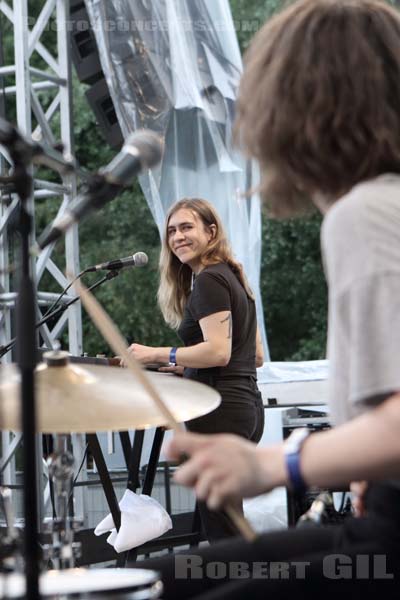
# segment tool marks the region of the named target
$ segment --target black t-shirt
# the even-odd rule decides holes
[[[204,369],[185,369],[185,377],[207,382],[208,375],[220,377],[228,377],[242,375],[256,375],[255,359],[256,351],[256,314],[254,301],[247,296],[246,292],[237,277],[225,262],[205,267],[195,279],[193,289],[187,301],[182,322],[178,330],[178,334],[186,346],[191,346],[204,341],[199,321],[203,318],[221,311],[230,311],[232,315],[232,350],[230,362],[226,367],[219,367]]]

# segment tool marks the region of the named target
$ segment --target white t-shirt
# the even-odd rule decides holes
[[[391,394],[400,390],[400,175],[387,174],[359,184],[333,205],[325,216],[321,232],[322,253],[329,291],[328,336],[328,356],[330,367],[329,390],[329,404],[333,422],[337,424],[343,423],[378,403]]]

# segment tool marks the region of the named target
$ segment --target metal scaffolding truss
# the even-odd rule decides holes
[[[61,143],[66,154],[73,154],[72,117],[72,88],[69,31],[69,0],[43,0],[41,10],[37,13],[39,2],[24,0],[0,0],[0,15],[3,22],[11,22],[13,31],[15,64],[7,65],[0,62],[0,112],[6,104],[16,116],[16,124],[21,133],[50,146]],[[13,275],[13,266],[18,265],[18,255],[14,256],[9,243],[14,210],[19,202],[15,194],[3,192],[0,183],[0,345],[8,344],[12,336],[12,312],[16,298],[15,286],[16,279]],[[66,310],[50,330],[46,325],[39,328],[44,347],[53,348],[62,331],[68,326],[70,352],[74,355],[82,354],[82,333],[81,310],[78,302]],[[62,290],[68,283],[62,271],[52,259],[53,243],[37,257],[32,257],[34,274],[37,291],[37,307],[38,321],[41,316],[40,307],[46,307],[58,298],[59,293],[51,293],[41,289],[42,278],[47,271]],[[34,192],[29,200],[30,210],[34,217],[35,203],[46,198],[53,198],[58,204],[58,215],[62,214],[76,193],[76,175],[63,176],[61,183],[34,178]],[[2,432],[2,457],[0,461],[0,471],[4,484],[15,483],[15,452],[21,440],[21,434]],[[65,238],[65,271],[75,276],[79,271],[79,249],[77,226],[70,228]],[[49,483],[43,488],[43,478],[39,478],[39,523],[43,522],[49,500]],[[0,175],[9,175],[10,163],[6,150],[0,147]],[[83,436],[73,436],[75,453],[79,456],[83,455]],[[76,497],[78,514],[85,516],[85,499],[80,491]],[[38,470],[43,468],[41,440],[38,435]],[[9,351],[1,360],[9,362],[13,359]],[[65,295],[62,302],[67,303],[73,296]],[[35,231],[31,231],[31,246],[35,240]],[[36,16],[31,15],[36,8]]]
[[[0,65],[0,99],[10,104],[10,98],[15,98],[16,122],[19,130],[27,136],[51,146],[62,142],[65,153],[73,154],[71,95],[72,96],[70,48],[68,27],[69,11],[69,0],[44,0],[39,16],[32,16],[32,12],[41,3],[24,0],[15,0],[11,2],[0,0],[0,12],[3,20],[8,19],[13,25],[15,65]],[[12,336],[11,313],[15,303],[16,294],[12,288],[15,278],[10,279],[10,263],[17,261],[10,256],[8,228],[18,200],[13,194],[3,193],[0,185],[0,345],[6,344]],[[80,355],[82,351],[82,334],[81,311],[79,303],[74,303],[59,319],[50,330],[46,325],[39,328],[44,347],[53,348],[62,331],[68,326],[70,353]],[[68,175],[59,183],[35,179],[33,196],[30,200],[32,215],[35,209],[35,202],[51,197],[59,203],[58,214],[62,214],[76,193],[76,175]],[[39,306],[48,306],[58,297],[59,293],[50,293],[40,289],[43,276],[47,271],[63,290],[68,283],[62,271],[51,258],[54,244],[47,247],[34,261],[37,290],[37,312],[40,317]],[[68,231],[65,241],[65,271],[74,275],[79,272],[79,247],[77,226]],[[4,148],[0,160],[0,175],[7,175],[10,164]],[[65,295],[63,302],[70,301],[71,295]],[[6,357],[7,362],[11,360],[10,351]],[[32,244],[36,233],[32,231]]]

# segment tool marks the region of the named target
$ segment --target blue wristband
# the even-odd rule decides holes
[[[301,494],[305,492],[307,488],[307,486],[302,476],[300,468],[300,450],[292,453],[288,453],[285,455],[286,463],[290,484],[292,489],[295,494]]]
[[[172,366],[176,366],[176,357],[177,349],[176,347],[172,347],[170,351],[169,358],[169,364]]]

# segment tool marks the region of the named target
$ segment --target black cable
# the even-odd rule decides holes
[[[42,324],[43,320],[49,316],[51,312],[58,313],[54,309],[65,294],[78,279],[87,272],[87,268],[78,274],[69,284],[63,291],[53,304],[50,307],[42,317],[38,325]],[[105,281],[111,279],[115,277],[119,274],[119,270],[114,269],[114,270],[108,272],[106,276],[88,288],[89,291],[96,288],[98,284],[99,285]]]
[[[79,296],[75,296],[67,303],[63,306],[59,307],[47,316],[43,317],[40,321],[36,323],[35,328],[37,329],[51,318],[58,315],[63,311],[68,309],[69,307],[80,299]],[[120,271],[115,269],[111,271],[108,271],[107,275],[103,277],[97,281],[88,288],[88,291],[92,291],[101,285],[102,283],[118,276]],[[15,337],[5,345],[0,347],[0,358],[6,354],[15,344],[16,339]]]
[[[44,315],[43,314],[42,319],[46,318],[54,309],[59,303],[60,301],[67,292],[71,287],[85,272],[85,270],[81,272],[68,284],[68,285],[48,309]]]
[[[73,481],[71,486],[71,490],[68,499],[68,503],[69,503],[72,497],[73,491],[76,484],[79,476],[83,467],[85,461],[87,457],[88,449],[89,445],[87,442],[86,445],[83,457],[80,465],[76,475]]]
[[[345,499],[346,501],[347,492],[342,492],[342,496],[340,506],[338,511],[341,515],[343,513],[345,506]]]

